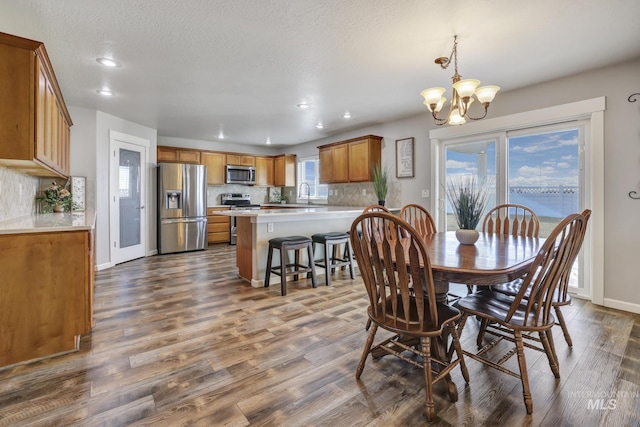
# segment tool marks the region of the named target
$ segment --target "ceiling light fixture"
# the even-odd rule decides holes
[[[221,130],[219,134],[218,132],[218,139],[224,139],[224,134]]]
[[[321,123],[323,122],[318,122],[318,123],[315,127],[318,129],[324,129],[325,126]]]
[[[270,145],[271,143],[271,141],[269,137],[267,137],[266,142],[265,141],[266,145]]]
[[[114,94],[111,90],[107,89],[101,89],[96,91],[99,94],[105,96],[113,96]]]
[[[306,102],[302,102],[299,104],[297,104],[297,108],[298,107],[302,109],[306,109],[310,108],[310,104],[309,104]]]
[[[345,119],[350,119],[351,117],[351,115],[349,111],[346,111],[343,115],[342,117]]]
[[[455,35],[453,49],[450,57],[440,57],[435,59],[435,63],[440,65],[442,69],[447,69],[453,56],[454,61],[455,71],[452,79],[453,83],[452,96],[449,112],[445,118],[439,118],[438,115],[447,99],[442,96],[447,89],[440,87],[436,87],[423,90],[420,94],[425,98],[424,103],[432,114],[435,124],[439,126],[447,123],[453,125],[460,125],[466,123],[465,119],[478,120],[485,118],[487,114],[488,108],[500,88],[497,86],[488,86],[478,87],[481,81],[473,79],[468,79],[462,80],[458,72],[457,47],[457,35]],[[469,108],[474,100],[473,96],[474,94],[484,109],[484,114],[479,117],[473,117],[468,114]]]
[[[102,58],[97,58],[96,61],[100,64],[109,67],[118,67],[119,65],[119,63],[113,59],[104,57]]]

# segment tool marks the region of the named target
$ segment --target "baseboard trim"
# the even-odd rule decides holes
[[[640,314],[640,304],[631,303],[607,298],[604,298],[604,306],[610,308],[621,310],[633,313]]]
[[[105,263],[97,265],[96,264],[95,271],[99,271],[113,267],[116,264],[113,264],[110,262],[106,263]]]

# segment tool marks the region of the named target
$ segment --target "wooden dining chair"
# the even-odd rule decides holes
[[[540,227],[538,218],[533,210],[523,205],[515,204],[501,204],[491,209],[485,216],[483,222],[483,231],[488,233],[503,234],[517,236],[538,237]]]
[[[581,242],[581,235],[586,219],[580,214],[573,214],[565,218],[551,233],[542,246],[524,279],[521,287],[515,296],[506,295],[489,289],[481,290],[460,299],[457,306],[463,313],[458,327],[461,335],[468,316],[476,316],[481,322],[477,343],[480,350],[476,353],[464,352],[464,354],[486,365],[519,378],[522,384],[524,402],[528,415],[533,412],[532,398],[528,380],[527,368],[524,350],[523,334],[531,335],[537,332],[542,348],[527,341],[526,346],[544,352],[555,377],[560,378],[559,367],[552,334],[552,328],[556,322],[551,312],[553,295],[568,273],[576,251]],[[511,350],[496,363],[483,356],[498,343],[505,339],[515,343],[515,351]],[[503,365],[514,353],[518,355],[519,374],[507,369]],[[498,340],[483,346],[482,338],[485,332],[498,337]]]
[[[436,233],[436,225],[430,213],[423,207],[417,204],[409,204],[402,207],[399,216],[412,226],[423,236]]]
[[[533,210],[523,205],[515,204],[502,204],[494,207],[484,216],[482,232],[527,237],[538,237],[540,227],[538,218]],[[473,292],[473,285],[467,284],[467,290],[469,294]]]
[[[389,209],[381,205],[377,204],[366,206],[362,213],[373,212],[383,212],[390,213]]]
[[[356,372],[356,379],[360,378],[369,354],[377,358],[389,353],[422,369],[426,386],[426,412],[428,421],[434,421],[435,413],[432,384],[443,379],[447,382],[450,401],[456,402],[458,397],[456,386],[451,380],[450,371],[459,364],[466,383],[469,379],[455,325],[460,316],[459,309],[437,302],[429,257],[422,238],[416,230],[398,216],[381,212],[369,212],[361,215],[353,222],[350,235],[354,252],[359,265],[369,299],[368,316],[372,323]],[[457,356],[453,361],[448,359],[443,336],[445,327],[451,334],[452,344]],[[378,328],[393,332],[393,336],[373,345]]]
[[[568,292],[568,288],[571,276],[572,267],[581,249],[586,233],[587,227],[592,211],[586,208],[581,214],[585,219],[579,238],[579,241],[575,248],[575,253],[571,255],[570,266],[555,292],[553,298],[552,302],[557,322],[555,323],[561,327],[566,342],[569,347],[572,347],[572,341],[566,321],[561,310],[561,306],[571,305],[571,297]],[[515,281],[492,287],[496,291],[507,295],[516,296],[522,283],[522,278]],[[525,298],[530,297],[526,293]]]

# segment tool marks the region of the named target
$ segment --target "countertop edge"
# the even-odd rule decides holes
[[[4,235],[11,234],[40,233],[47,232],[61,232],[91,230],[95,229],[96,219],[96,212],[91,208],[81,212],[74,212],[39,214],[30,215],[0,222],[0,234]]]

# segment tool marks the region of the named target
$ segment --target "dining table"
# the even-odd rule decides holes
[[[455,231],[446,231],[422,236],[429,255],[438,302],[446,302],[450,282],[470,285],[487,286],[509,282],[524,276],[530,267],[544,242],[543,238],[499,234],[483,232],[479,232],[479,238],[474,245],[460,244],[455,235]]]

